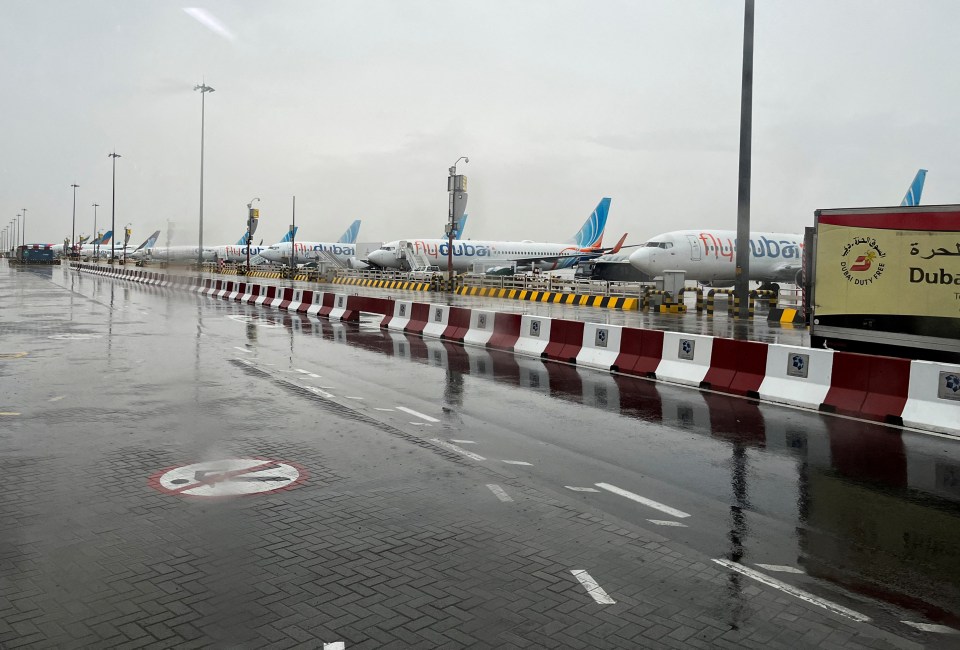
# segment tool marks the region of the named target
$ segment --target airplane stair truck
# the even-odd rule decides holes
[[[428,270],[431,265],[428,258],[416,252],[412,244],[406,241],[401,241],[398,246],[399,255],[405,262],[409,268],[408,270],[412,272],[422,272]]]

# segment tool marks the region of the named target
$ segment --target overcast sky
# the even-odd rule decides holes
[[[99,224],[110,224],[112,149],[117,150],[116,225],[132,222],[134,244],[174,221],[174,243],[196,243],[198,231],[201,95],[192,88],[203,80],[217,90],[206,97],[205,244],[233,243],[243,234],[246,202],[261,197],[261,234],[270,244],[284,233],[295,194],[300,239],[335,240],[353,219],[362,218],[360,241],[440,236],[447,216],[446,169],[461,155],[471,159],[458,168],[470,178],[468,238],[564,241],[575,232],[603,195],[612,197],[607,242],[628,231],[632,243],[681,227],[736,227],[743,0],[435,1],[387,0],[212,2],[199,5],[216,23],[172,1],[1,1],[0,32],[3,146],[0,227],[27,207],[27,240],[60,243],[71,231],[72,183],[77,183],[77,234],[93,231],[93,202],[99,203]],[[960,2],[904,0],[758,0],[756,16],[752,203],[753,230],[801,232],[816,208],[898,204],[918,167],[930,169],[923,203],[957,202],[960,77],[956,72]]]

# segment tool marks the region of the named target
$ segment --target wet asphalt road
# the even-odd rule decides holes
[[[2,413],[0,447],[6,461],[51,462],[56,471],[44,474],[49,497],[28,522],[29,536],[60,536],[55,517],[92,520],[129,507],[83,500],[97,494],[97,484],[75,491],[68,466],[99,466],[129,449],[143,476],[180,462],[237,455],[238,448],[306,456],[286,459],[314,468],[313,481],[340,481],[347,467],[361,484],[385,487],[411,480],[409,473],[455,492],[457,466],[424,453],[420,440],[434,441],[463,463],[496,472],[508,489],[528,489],[605,521],[641,531],[699,556],[780,567],[764,570],[785,583],[872,618],[884,642],[903,647],[906,639],[939,645],[951,642],[952,634],[918,632],[901,621],[956,625],[960,607],[960,445],[949,439],[606,374],[381,331],[375,322],[336,324],[68,272],[60,268],[13,271],[0,267]],[[246,542],[241,516],[229,508],[211,517],[221,528],[236,532],[239,549],[223,540],[222,557],[242,556]],[[130,489],[126,468],[100,487]],[[7,528],[0,541],[17,546],[19,534]],[[19,497],[4,505],[9,513],[30,502]],[[371,437],[370,429],[394,432],[393,438]],[[607,567],[625,561],[620,556],[603,560]],[[55,555],[63,548],[53,543],[44,553]],[[231,593],[230,586],[211,588],[214,593]],[[193,521],[201,532],[213,524]]]

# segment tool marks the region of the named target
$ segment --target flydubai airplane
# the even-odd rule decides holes
[[[573,267],[580,260],[598,256],[611,250],[601,248],[611,199],[603,198],[575,235],[565,243],[522,241],[489,241],[453,239],[453,270],[457,272],[469,271],[475,262],[512,264],[516,262],[518,270],[551,270]],[[437,267],[446,268],[448,253],[448,239],[411,239],[388,242],[368,255],[368,262],[377,267],[399,269],[404,268],[408,251],[412,251],[416,256]],[[622,238],[616,249],[623,243]]]
[[[657,235],[630,255],[628,261],[632,266],[651,277],[662,276],[666,270],[681,270],[686,272],[686,279],[715,286],[727,286],[735,283],[736,270],[735,254],[737,231],[701,229],[673,231]],[[750,249],[749,280],[760,282],[785,282],[796,283],[802,266],[803,235],[768,232],[751,232],[749,240]],[[919,169],[901,204],[910,206],[919,204],[927,170]]]
[[[320,261],[324,252],[328,252],[339,259],[344,263],[349,264],[356,255],[356,242],[359,232],[361,221],[356,219],[336,242],[296,241],[292,242],[294,248],[295,264],[305,264]],[[272,263],[286,263],[291,256],[291,244],[290,240],[270,246],[260,252],[261,257]]]
[[[221,259],[227,262],[245,262],[247,258],[246,234],[236,244],[211,247],[217,259]],[[250,254],[251,258],[261,254],[267,248],[261,245],[250,245]],[[280,241],[280,243],[288,243],[294,238],[299,228],[299,226],[288,232]]]

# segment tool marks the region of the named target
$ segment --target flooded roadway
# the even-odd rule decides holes
[[[154,449],[157,468],[175,457],[207,457],[239,438],[269,439],[282,449],[328,426],[339,432],[320,447],[325,455],[386,456],[367,468],[366,482],[386,484],[410,454],[401,443],[373,447],[352,435],[350,422],[372,424],[439,443],[471,462],[608,523],[642,530],[708,559],[732,561],[768,573],[787,585],[869,617],[885,636],[882,643],[902,647],[905,640],[941,644],[955,638],[946,631],[924,632],[902,622],[957,626],[960,612],[960,445],[951,439],[781,407],[383,331],[373,322],[336,324],[102,278],[80,277],[59,268],[12,272],[3,267],[3,355],[29,354],[0,362],[4,413],[8,432],[0,440],[7,458],[36,459],[50,453],[60,463],[91,463],[116,446]],[[82,519],[84,507],[63,494],[54,501]],[[288,394],[291,387],[327,400],[321,407]],[[729,588],[740,593],[756,588],[731,573]],[[43,429],[43,446],[22,434]],[[10,530],[0,534],[0,545],[13,543]],[[433,481],[427,467],[414,470]]]

